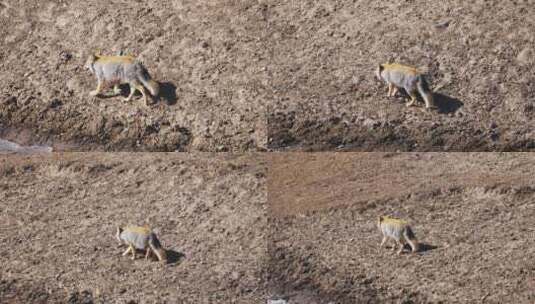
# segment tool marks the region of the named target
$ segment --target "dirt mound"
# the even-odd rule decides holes
[[[268,111],[268,146],[272,149],[306,150],[425,151],[533,150],[535,146],[535,135],[530,127],[534,122],[535,97],[533,68],[534,64],[535,8],[530,1],[474,1],[448,0],[431,4],[423,0],[378,2],[339,0],[338,1],[274,1],[268,8],[269,43],[274,55],[270,71],[274,99]],[[438,111],[426,112],[421,107],[406,108],[401,98],[386,98],[387,88],[373,77],[378,63],[399,62],[419,67],[427,73],[434,89]]]
[[[535,158],[529,155],[491,154],[482,153],[466,154],[407,153],[397,154],[356,154],[341,153],[312,155],[290,154],[285,161],[283,154],[271,160],[269,182],[269,204],[271,208],[269,252],[270,259],[270,293],[288,297],[294,303],[466,303],[470,302],[501,303],[505,302],[532,303],[535,299],[535,241],[534,237],[535,195],[533,172],[529,172]],[[376,226],[377,216],[387,214],[407,219],[412,225],[423,249],[416,254],[405,253],[399,256],[387,249],[378,249],[382,236]],[[272,194],[271,189],[281,187],[280,191]]]
[[[258,2],[161,1],[157,3],[93,1],[23,1],[0,3],[0,33],[3,38],[0,50],[0,68],[5,72],[0,75],[0,136],[18,142],[18,132],[31,132],[31,144],[62,144],[58,150],[236,151],[265,149],[267,127],[264,105],[267,78],[264,67],[268,63],[269,53],[262,38],[265,34],[264,5]],[[100,50],[105,54],[115,54],[122,50],[140,57],[154,78],[161,83],[161,99],[147,109],[138,97],[128,103],[121,102],[121,97],[93,98],[87,94],[96,87],[96,80],[83,67],[86,57],[95,50]],[[121,93],[126,96],[128,88]]]
[[[203,303],[260,303],[266,299],[267,235],[265,175],[265,161],[259,156],[206,155],[202,156],[141,154],[78,153],[74,154],[29,157],[15,156],[3,157],[0,162],[0,196],[3,206],[0,216],[1,243],[0,254],[3,260],[1,270],[0,299],[13,303],[38,303],[57,302],[80,303],[135,303],[158,302]],[[139,258],[135,261],[121,255],[125,248],[117,243],[114,236],[116,224],[146,224],[153,226],[168,253],[169,262],[164,264]]]

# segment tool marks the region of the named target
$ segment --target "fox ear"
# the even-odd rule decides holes
[[[378,68],[379,72],[382,72],[384,69],[384,65],[383,64],[379,64]]]
[[[384,217],[383,216],[379,216],[378,220],[380,221],[378,222],[382,222],[384,219]]]
[[[95,62],[99,57],[100,56],[96,53],[91,53],[89,56],[89,58],[91,62]]]
[[[93,53],[92,53],[95,58],[99,58],[100,57],[102,53],[100,48],[95,50],[94,51]]]

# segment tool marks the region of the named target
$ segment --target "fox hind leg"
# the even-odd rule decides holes
[[[130,245],[126,250],[122,255],[122,256],[126,256],[130,251],[132,248]]]

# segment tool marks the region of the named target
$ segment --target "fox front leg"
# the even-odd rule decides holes
[[[382,248],[387,241],[387,237],[385,236],[383,236],[382,243],[381,241],[380,248]]]
[[[391,97],[392,96],[392,92],[394,88],[394,85],[391,83],[389,83],[388,86],[388,90],[387,97]]]
[[[93,91],[89,92],[90,96],[95,96],[99,95],[102,89],[102,82],[99,78],[97,81],[97,88]]]
[[[126,256],[130,251],[132,248],[130,245],[126,250],[122,255],[122,256]]]
[[[146,260],[150,257],[151,253],[151,248],[149,247],[147,247],[145,257]]]
[[[132,249],[131,248],[132,256],[132,260],[135,260],[136,258],[136,249],[131,245],[130,245]]]

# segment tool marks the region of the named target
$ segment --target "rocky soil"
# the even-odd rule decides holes
[[[268,111],[268,147],[274,150],[436,151],[534,150],[535,78],[533,71],[535,64],[535,6],[533,1],[475,1],[449,0],[431,3],[421,0],[403,1],[320,0],[316,1],[272,1],[268,7],[269,44],[274,54],[269,70],[273,99]],[[402,97],[386,98],[387,88],[373,77],[377,64],[391,61],[412,65],[426,72],[434,90],[438,111],[425,112],[421,102],[419,107],[406,108]]]
[[[269,253],[270,257],[270,292],[294,304],[361,303],[533,303],[535,295],[535,191],[533,187],[535,156],[520,154],[360,154],[297,155],[286,158],[280,156],[272,161],[269,180],[269,203],[271,208]],[[406,219],[411,223],[423,249],[417,254],[404,253],[400,257],[388,249],[378,249],[382,236],[376,226],[377,216],[388,214]],[[282,189],[272,194],[273,187]]]
[[[76,153],[45,156],[1,156],[0,161],[0,255],[2,259],[0,270],[0,302],[7,303],[260,303],[267,298],[266,275],[267,264],[266,173],[265,161],[258,155],[243,156],[206,154],[195,156],[187,154],[139,154]],[[120,255],[126,249],[115,240],[115,225],[147,223],[155,229],[170,258],[167,264],[141,258],[134,261]]]
[[[265,108],[267,77],[265,70],[270,55],[265,46],[265,6],[259,1],[162,1],[154,2],[93,0],[87,1],[22,1],[0,1],[0,71],[0,137],[22,144],[49,144],[57,150],[78,151],[96,150],[103,151],[253,151],[266,149],[267,128]],[[90,53],[117,54],[120,50],[139,57],[162,88],[161,97],[151,106],[146,108],[139,97],[128,103],[122,102],[121,97],[93,98],[87,94],[96,87],[96,80],[82,67]],[[121,94],[129,94],[127,86]]]

